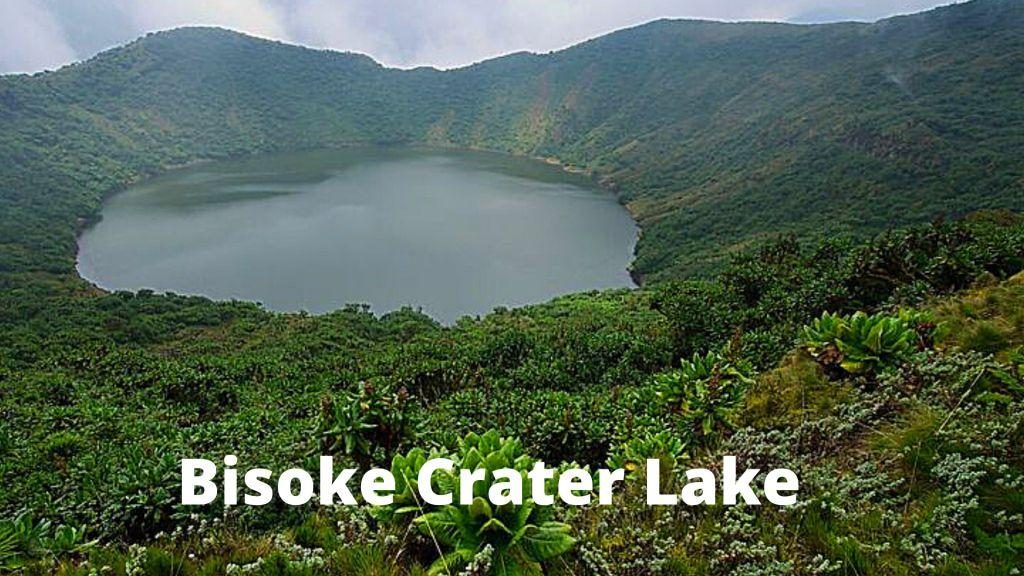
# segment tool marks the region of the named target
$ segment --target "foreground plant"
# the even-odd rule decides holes
[[[552,506],[539,506],[531,499],[525,499],[521,505],[510,504],[492,505],[487,498],[488,492],[495,483],[494,471],[505,467],[519,472],[524,483],[528,482],[527,473],[535,461],[524,453],[518,439],[502,438],[493,429],[484,435],[470,434],[461,442],[455,469],[440,475],[442,483],[453,488],[455,504],[419,516],[414,522],[418,528],[444,550],[443,555],[430,567],[429,574],[454,573],[487,555],[491,575],[510,576],[541,574],[541,563],[568,552],[575,543],[567,524],[554,521]],[[459,469],[485,471],[484,480],[473,484],[473,497],[470,505],[456,504],[462,500],[458,479]]]
[[[732,360],[714,352],[709,352],[703,356],[696,353],[690,361],[684,360],[679,370],[658,375],[655,380],[658,388],[658,395],[669,408],[681,416],[695,441],[706,446],[713,446],[725,432],[734,429],[736,410],[742,403],[746,391],[754,382],[752,368],[745,362]]]
[[[663,431],[655,434],[650,434],[644,437],[632,439],[617,447],[608,459],[607,463],[610,469],[623,469],[631,475],[645,467],[647,459],[659,459],[661,470],[673,470],[686,456],[686,446],[676,433],[669,431]]]
[[[396,523],[404,523],[414,516],[425,512],[432,508],[418,499],[419,492],[418,479],[421,468],[428,461],[443,456],[439,452],[433,451],[429,453],[422,449],[417,447],[404,454],[394,455],[390,469],[391,474],[395,481],[395,488],[392,494],[392,501],[390,505],[370,508],[370,514],[380,521]]]
[[[35,521],[29,514],[22,514],[12,520],[0,520],[0,572],[15,571],[25,566],[30,560],[45,557],[51,558],[79,553],[93,546],[95,542],[86,541],[85,529],[66,525],[55,526],[47,520]]]
[[[359,392],[343,394],[337,397],[324,397],[321,404],[321,415],[318,433],[321,453],[332,454],[343,454],[351,457],[362,466],[367,468],[378,462],[388,460],[403,445],[414,436],[415,422],[411,398],[405,387],[394,391],[368,383],[362,383]]]
[[[869,315],[859,311],[851,316],[825,313],[802,331],[802,346],[832,376],[876,374],[888,369],[897,367],[917,351],[931,347],[936,328],[930,317],[917,313],[904,312],[897,316],[882,314]]]

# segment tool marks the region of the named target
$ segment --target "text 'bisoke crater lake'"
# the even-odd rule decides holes
[[[491,153],[405,148],[357,148],[284,154],[201,164],[148,180],[112,197],[104,206],[101,221],[80,237],[79,270],[82,276],[107,289],[144,289],[257,301],[274,310],[324,312],[363,302],[379,313],[411,305],[444,322],[491,311],[495,307],[537,303],[565,293],[632,285],[627,269],[636,239],[636,226],[614,197],[582,177],[538,161]]]

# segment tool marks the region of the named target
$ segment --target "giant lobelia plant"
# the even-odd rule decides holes
[[[736,413],[743,401],[746,391],[753,382],[753,369],[745,362],[728,358],[714,352],[709,352],[704,355],[694,354],[691,360],[683,360],[679,369],[656,376],[657,394],[669,409],[682,417],[694,442],[709,447],[714,446],[724,433],[734,428]]]
[[[814,357],[832,376],[875,374],[887,369],[897,367],[913,354],[931,346],[936,327],[926,315],[906,312],[897,315],[854,313],[851,317],[827,313],[804,328],[801,339],[803,348]]]
[[[487,497],[491,486],[495,484],[494,471],[501,469],[512,469],[519,473],[524,486],[529,486],[527,474],[535,461],[524,453],[519,440],[500,437],[496,431],[492,430],[482,435],[471,433],[461,441],[454,470],[437,474],[441,486],[449,487],[454,496],[454,504],[423,514],[413,522],[427,536],[433,538],[443,551],[442,556],[430,567],[429,574],[453,573],[485,555],[490,565],[490,574],[501,576],[541,575],[541,563],[568,552],[575,543],[568,525],[554,520],[553,507],[541,506],[525,496],[522,504],[491,505]],[[474,482],[471,503],[462,506],[458,478],[459,470],[476,470],[485,469],[484,481]]]

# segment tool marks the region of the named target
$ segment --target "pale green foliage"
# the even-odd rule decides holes
[[[322,447],[329,453],[341,453],[354,456],[371,454],[371,447],[368,433],[376,427],[371,421],[371,414],[364,410],[357,400],[345,398],[353,401],[334,401],[326,408],[320,433]]]
[[[723,432],[734,428],[736,410],[742,403],[746,391],[753,382],[753,369],[745,362],[726,358],[717,353],[709,352],[704,355],[695,354],[691,360],[682,362],[681,369],[656,376],[658,395],[669,407],[683,418],[695,439],[706,446],[715,443]]]
[[[16,570],[22,567],[31,559],[46,556],[53,557],[80,552],[96,544],[86,540],[84,528],[63,525],[55,526],[47,520],[35,521],[29,514],[22,514],[13,520],[0,520],[0,571]]]
[[[12,570],[21,566],[23,561],[18,549],[18,539],[14,528],[13,523],[5,522],[0,525],[0,570]]]
[[[420,491],[418,484],[418,476],[421,468],[429,460],[442,457],[440,453],[433,451],[429,453],[421,448],[414,448],[404,455],[398,454],[393,457],[390,471],[395,480],[395,489],[392,494],[393,500],[391,505],[370,508],[370,512],[376,519],[387,522],[400,522],[424,511],[426,507],[418,498]]]
[[[513,575],[542,574],[540,563],[568,552],[575,543],[568,525],[554,521],[553,510],[550,506],[538,506],[530,499],[525,499],[522,505],[507,504],[498,506],[489,503],[487,493],[495,482],[494,471],[505,468],[519,471],[524,486],[530,485],[526,475],[534,462],[523,450],[518,439],[502,438],[492,430],[482,435],[470,433],[460,444],[457,467],[450,473],[439,473],[439,483],[453,490],[455,504],[419,516],[414,522],[425,535],[436,540],[446,553],[431,566],[430,574],[452,573],[470,563],[487,547],[492,548],[491,574]],[[484,480],[474,484],[472,504],[459,506],[461,498],[457,480],[460,469],[487,471]]]
[[[663,431],[640,438],[632,439],[617,447],[608,460],[608,466],[613,469],[624,469],[628,474],[632,474],[645,466],[646,460],[651,459],[658,459],[662,470],[672,470],[682,460],[686,457],[686,445],[675,432]]]
[[[934,328],[929,318],[918,313],[905,312],[896,316],[858,312],[849,317],[827,313],[803,329],[802,346],[826,368],[838,368],[846,374],[873,374],[901,364],[910,356],[930,343]]]

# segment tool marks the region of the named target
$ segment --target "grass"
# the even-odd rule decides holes
[[[1005,360],[1012,351],[1024,343],[1024,276],[1021,272],[1000,285],[977,288],[935,306],[936,319],[943,325],[943,336],[940,343],[945,346],[995,355],[999,359]]]

